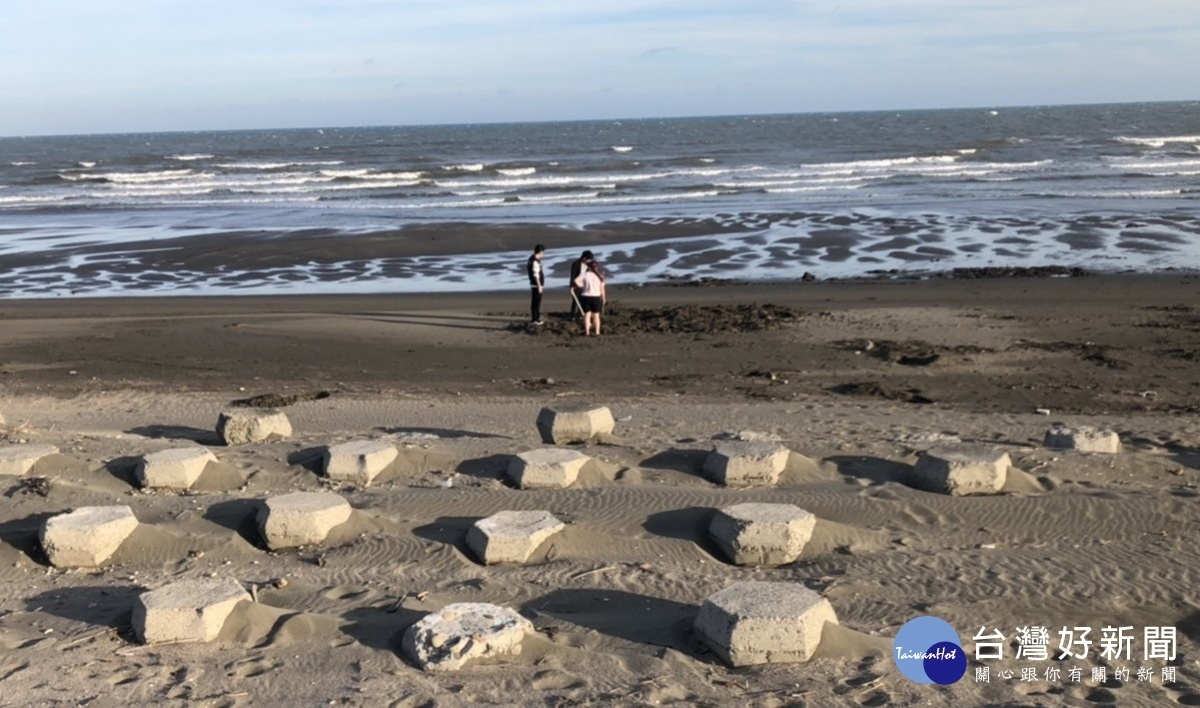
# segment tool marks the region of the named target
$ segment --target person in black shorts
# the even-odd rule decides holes
[[[531,303],[530,307],[531,323],[536,326],[541,326],[543,323],[540,312],[545,282],[544,270],[542,262],[545,249],[542,244],[537,244],[527,262],[527,273],[531,290]]]
[[[579,298],[584,316],[584,322],[585,336],[601,334],[601,317],[606,298],[606,288],[605,279],[598,264],[592,259],[577,279],[573,280],[573,286],[578,287],[580,291]]]

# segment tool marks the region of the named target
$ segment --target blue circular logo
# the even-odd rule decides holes
[[[899,630],[893,645],[893,659],[897,667],[907,679],[919,683],[949,685],[961,679],[966,672],[968,662],[957,633],[951,625],[940,618],[929,616],[922,616],[909,621]]]

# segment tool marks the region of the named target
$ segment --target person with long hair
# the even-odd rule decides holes
[[[583,270],[573,283],[580,291],[579,299],[584,315],[584,324],[585,336],[601,335],[601,317],[606,298],[606,291],[605,278],[599,264],[593,259],[587,263]]]

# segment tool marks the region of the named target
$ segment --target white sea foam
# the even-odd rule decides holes
[[[0,197],[0,204],[5,204],[22,206],[28,205],[63,203],[71,197],[64,196],[22,196]]]
[[[705,163],[709,163],[710,164],[715,162],[716,160],[713,158],[699,158],[699,162]]]
[[[1158,161],[1114,159],[1110,161],[1113,166],[1123,169],[1143,170],[1191,168],[1193,167],[1200,168],[1200,159],[1176,160],[1164,160]]]
[[[497,173],[508,176],[525,176],[535,174],[537,171],[535,167],[525,167],[521,168],[497,168]]]
[[[831,191],[839,189],[860,189],[866,185],[858,184],[856,185],[846,185],[842,187],[820,186],[788,187],[766,188],[767,192],[773,194],[804,193],[809,192],[822,192]]]
[[[76,163],[78,167],[87,168],[91,168],[95,167],[98,163],[94,161],[81,161]]]
[[[1200,135],[1187,135],[1183,136],[1149,137],[1139,137],[1117,136],[1116,140],[1120,142],[1156,148],[1162,148],[1169,144],[1174,144],[1178,143],[1187,144],[1198,144],[1197,147],[1200,148]]]
[[[18,166],[16,167],[25,166],[31,166],[39,164],[33,161],[13,161],[9,163],[12,166]]]
[[[481,163],[469,163],[465,164],[448,165],[443,168],[449,171],[472,172],[481,172],[485,166]]]
[[[115,183],[133,183],[156,182],[175,180],[194,174],[191,169],[182,169],[180,170],[171,170],[133,173],[129,172],[115,172],[90,174],[82,177],[86,179],[101,177]]]
[[[215,156],[211,154],[179,154],[175,155],[170,155],[165,159],[180,161],[195,161],[215,158]]]
[[[854,185],[881,178],[877,176],[859,176],[855,177],[839,177],[796,179],[785,178],[726,182],[717,182],[714,186],[729,188],[762,188],[785,187],[801,185],[827,185],[831,188],[835,188],[834,185]]]
[[[804,166],[813,169],[851,169],[855,170],[862,169],[885,169],[899,166],[943,164],[955,162],[960,158],[953,156],[909,156],[909,157],[825,163],[812,163]]]
[[[626,153],[631,151],[634,149],[633,146],[618,145],[620,146],[611,146],[611,150],[615,152],[622,153]]]
[[[373,172],[368,169],[360,169],[356,170],[321,170],[318,174],[332,178],[352,178],[364,180],[419,180],[425,173],[417,171],[407,172]]]
[[[330,161],[304,161],[282,162],[250,162],[220,163],[215,166],[225,169],[262,170],[272,170],[295,167],[318,166],[333,166],[345,164],[343,160],[334,160]]]
[[[720,195],[721,191],[711,190],[651,195],[605,196],[593,193],[582,195],[578,194],[519,197],[520,201],[510,201],[502,197],[487,199],[463,200],[442,200],[427,202],[401,203],[393,206],[398,209],[417,210],[446,208],[491,207],[495,206],[518,207],[522,204],[581,204],[594,205],[599,204],[612,205],[648,203],[665,203],[706,198]]]
[[[1118,190],[1104,191],[1077,191],[1045,192],[1028,195],[1036,197],[1068,198],[1105,199],[1144,199],[1174,197],[1184,194],[1184,189],[1168,189],[1166,190],[1140,190],[1122,191]]]
[[[581,185],[589,185],[590,183],[607,179],[612,180],[611,176],[603,177],[542,177],[522,179],[518,178],[478,180],[436,180],[432,183],[436,186],[452,189],[471,187],[494,188],[503,188],[507,190],[524,187],[539,187]]]

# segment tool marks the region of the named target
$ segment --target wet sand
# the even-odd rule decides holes
[[[560,315],[566,296],[547,297],[550,324],[538,331],[524,327],[525,294],[0,301],[0,407],[7,441],[56,444],[63,454],[42,461],[27,478],[5,480],[7,509],[0,521],[0,643],[6,650],[0,681],[13,704],[396,705],[985,705],[1159,705],[1200,700],[1198,560],[1190,532],[1199,520],[1200,428],[1194,415],[1200,379],[1200,279],[1170,274],[1150,277],[1027,278],[614,289],[607,334],[585,340]],[[886,655],[898,627],[921,613],[948,619],[966,644],[979,626],[1172,625],[1180,630],[1177,682],[1088,682],[1095,659],[1081,660],[1085,681],[976,683],[969,675],[951,688],[922,687],[903,678]],[[843,629],[828,632],[812,664],[729,669],[699,644],[689,627],[703,598],[739,578],[801,582],[830,599]],[[402,456],[368,488],[333,485],[356,510],[324,548],[268,553],[252,524],[259,500],[275,493],[330,488],[313,463],[323,445],[374,435],[395,440]],[[422,674],[398,652],[401,631],[423,614],[460,600],[496,602],[522,611],[539,629],[516,659],[444,676]],[[215,417],[233,398],[330,392],[285,408],[297,431],[292,440],[214,450],[220,462],[192,493],[140,492],[131,485],[131,464],[142,454],[184,443],[213,444]],[[131,599],[144,588],[217,573],[257,587],[259,602],[238,608],[215,645],[141,647],[129,633]],[[593,459],[574,489],[532,492],[513,489],[502,480],[509,456],[540,445],[533,423],[540,406],[563,400],[608,404],[619,421],[613,439],[583,448]],[[818,530],[799,561],[775,570],[727,565],[704,534],[713,509],[743,501],[793,502],[818,515]],[[37,547],[37,529],[48,515],[88,504],[131,504],[143,525],[106,567],[92,572],[52,570]],[[903,483],[922,449],[951,437],[1008,451],[1016,469],[999,497],[955,498],[913,489]],[[524,568],[482,567],[462,544],[469,523],[501,509],[549,509],[569,525]],[[778,489],[737,491],[714,486],[698,470],[714,435],[741,429],[776,434],[793,453]],[[1053,421],[1113,427],[1126,443],[1122,455],[1101,456],[1046,450],[1041,435]]]
[[[0,301],[0,382],[8,392],[68,396],[111,389],[282,392],[316,389],[445,395],[520,396],[543,377],[553,379],[558,390],[593,396],[684,396],[721,400],[781,400],[835,396],[835,388],[857,385],[896,398],[908,392],[940,404],[981,411],[1028,412],[1041,407],[1065,413],[1188,412],[1196,401],[1199,311],[1192,310],[1198,279],[1192,276],[1036,278],[631,288],[613,287],[606,335],[591,341],[564,322],[568,296],[550,289],[544,307],[552,325],[539,332],[525,329],[526,293],[422,295]],[[754,305],[786,307],[795,318],[763,331],[712,313],[682,311],[692,319],[673,325],[681,307]],[[864,352],[864,339],[877,346]]]

